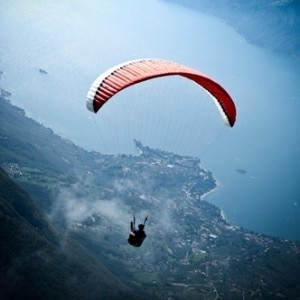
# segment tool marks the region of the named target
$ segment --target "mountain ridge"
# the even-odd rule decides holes
[[[300,10],[300,2],[297,0],[257,0],[251,1],[227,0],[217,0],[219,1],[205,0],[200,1],[194,0],[187,1],[185,0],[162,0],[171,3],[182,5],[188,8],[198,10],[204,13],[210,14],[223,20],[230,25],[250,43],[264,47],[274,51],[300,58],[300,22],[299,18]]]

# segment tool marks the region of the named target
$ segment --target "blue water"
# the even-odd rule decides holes
[[[87,148],[107,153],[131,153],[135,151],[131,139],[136,138],[148,145],[183,154],[195,155],[201,158],[203,167],[209,169],[221,183],[220,189],[206,199],[221,208],[229,221],[235,224],[255,231],[292,239],[300,239],[300,154],[299,150],[300,62],[295,58],[287,57],[247,43],[234,29],[218,19],[174,5],[158,1],[144,2],[136,0],[120,1],[113,0],[101,1],[23,1],[9,0],[0,4],[0,69],[4,72],[1,79],[1,86],[12,93],[12,102],[25,109],[27,114],[62,135]],[[197,69],[219,81],[230,93],[236,102],[238,113],[236,126],[231,129],[222,125],[211,110],[207,96],[191,83],[174,79],[165,79],[125,91],[104,107],[101,115],[93,115],[85,109],[84,100],[88,88],[99,73],[120,62],[145,57],[156,57],[177,61]],[[48,75],[39,74],[38,68],[47,69]],[[247,170],[246,174],[237,173],[236,168]],[[198,107],[200,98],[204,107]]]

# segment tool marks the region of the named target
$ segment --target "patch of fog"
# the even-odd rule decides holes
[[[73,224],[82,224],[88,220],[92,221],[91,228],[101,229],[101,226],[108,226],[108,224],[102,225],[95,223],[95,219],[98,217],[106,219],[111,227],[117,229],[124,235],[129,232],[129,225],[135,214],[136,220],[136,225],[143,223],[146,217],[148,217],[147,227],[152,234],[157,233],[161,234],[173,232],[178,226],[174,220],[172,215],[176,206],[173,200],[163,196],[159,199],[157,199],[145,191],[145,187],[137,180],[118,180],[114,181],[111,188],[115,191],[112,198],[107,197],[99,198],[94,193],[86,194],[83,190],[83,186],[96,184],[91,176],[89,179],[79,180],[76,184],[66,187],[62,187],[58,190],[56,199],[48,216],[52,221],[62,223],[67,227]],[[139,196],[130,201],[123,195],[130,195],[131,193]],[[66,231],[66,237],[69,232]]]

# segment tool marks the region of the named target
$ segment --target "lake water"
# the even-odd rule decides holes
[[[1,87],[12,93],[12,102],[25,109],[27,114],[65,137],[86,148],[108,153],[134,153],[132,138],[140,139],[145,144],[182,154],[198,156],[202,162],[202,166],[210,170],[221,183],[221,187],[206,199],[222,209],[227,219],[234,224],[267,234],[293,239],[300,239],[300,154],[299,150],[300,72],[300,60],[284,56],[250,44],[231,27],[217,19],[179,6],[157,1],[63,1],[20,1],[13,0],[0,3],[0,53]],[[229,92],[234,99],[238,108],[237,124],[231,129],[222,125],[211,110],[208,97],[195,85],[177,78],[166,78],[124,91],[104,107],[101,115],[93,115],[85,109],[84,100],[88,89],[95,78],[108,68],[120,62],[145,57],[155,57],[177,61],[199,70],[220,82]],[[46,70],[48,74],[40,74],[39,68]],[[247,170],[244,174],[235,169]]]

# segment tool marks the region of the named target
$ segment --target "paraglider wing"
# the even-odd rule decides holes
[[[140,60],[130,61],[116,66],[103,73],[95,80],[90,89],[87,96],[87,108],[91,111],[96,113],[102,106],[105,103],[116,94],[127,87],[146,80],[164,76],[178,75],[194,81],[207,91],[209,93],[219,109],[225,123],[232,127],[234,125],[236,117],[236,111],[235,104],[226,90],[217,82],[205,75],[195,70],[180,64],[170,61],[155,59],[142,59]]]

